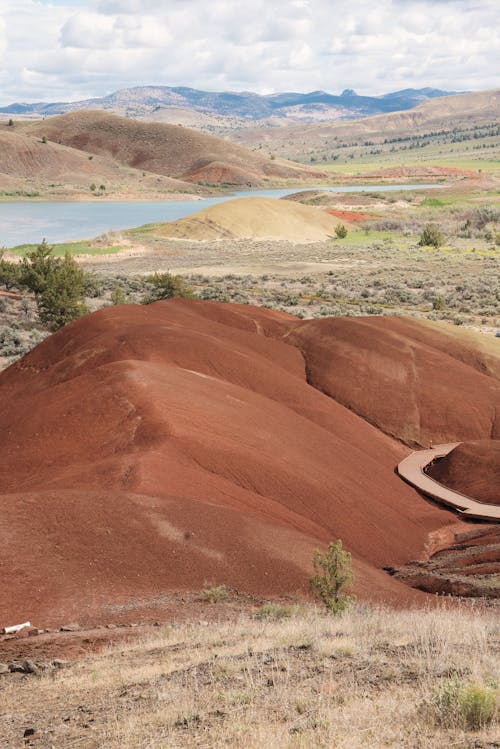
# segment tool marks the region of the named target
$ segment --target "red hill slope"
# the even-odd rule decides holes
[[[180,126],[160,123],[146,123],[106,113],[100,110],[86,110],[50,118],[26,126],[25,131],[85,152],[111,157],[124,165],[191,182],[201,181],[216,184],[253,185],[272,179],[320,179],[323,175],[317,171],[280,159],[271,159],[217,137],[204,134]]]
[[[173,300],[148,306],[125,306],[102,310],[65,327],[0,375],[1,434],[0,608],[7,621],[30,618],[41,624],[67,617],[93,622],[125,609],[136,620],[143,605],[153,605],[167,589],[200,589],[207,580],[266,595],[307,590],[313,547],[341,537],[354,556],[357,594],[370,599],[407,603],[422,595],[383,573],[380,568],[421,557],[430,533],[456,521],[455,516],[428,503],[394,474],[394,467],[408,450],[308,383],[303,356],[289,338],[299,335],[302,324],[290,316],[258,308],[188,300]]]
[[[450,488],[461,492],[473,498],[486,503],[500,505],[500,440],[486,440],[460,444],[444,458],[436,462],[429,468],[428,472],[434,479]]]
[[[457,335],[453,327],[394,317],[370,318],[331,318],[307,321],[296,327],[286,340],[300,348],[305,357],[309,383],[343,404],[385,432],[410,445],[428,447],[430,442],[436,444],[468,440],[500,438],[500,352],[482,341],[479,335]]]

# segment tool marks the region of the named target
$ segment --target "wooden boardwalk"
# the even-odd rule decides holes
[[[401,478],[428,496],[457,510],[464,516],[477,519],[500,522],[500,506],[482,503],[458,492],[451,490],[434,480],[424,472],[424,468],[435,459],[446,455],[460,443],[447,443],[425,450],[416,451],[399,463],[397,470]]]

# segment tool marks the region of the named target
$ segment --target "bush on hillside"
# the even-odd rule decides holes
[[[344,589],[353,579],[351,559],[351,554],[343,548],[341,539],[330,543],[327,550],[323,555],[317,548],[314,553],[313,562],[314,570],[316,574],[310,578],[310,586],[313,593],[326,607],[332,614],[340,614],[349,606],[354,598],[345,594]]]

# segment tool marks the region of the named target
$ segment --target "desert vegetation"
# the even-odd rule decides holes
[[[446,746],[492,749],[497,746],[499,727],[499,626],[493,613],[466,606],[416,611],[395,611],[359,604],[336,618],[310,606],[271,601],[247,605],[242,613],[217,620],[214,613],[227,603],[200,603],[199,620],[183,622],[172,620],[143,630],[133,640],[123,641],[118,631],[105,651],[77,660],[60,655],[57,668],[41,658],[34,674],[11,673],[0,677],[1,712],[0,723],[5,747],[18,747],[27,729],[38,746],[84,746],[89,749],[186,746],[305,747],[441,749]]]

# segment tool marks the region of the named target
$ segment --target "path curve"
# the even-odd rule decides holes
[[[486,520],[500,521],[500,506],[482,503],[458,492],[451,490],[434,480],[423,471],[434,459],[444,457],[461,442],[438,445],[433,448],[414,452],[399,463],[397,467],[397,471],[400,477],[419,490],[437,501],[452,507],[467,517]]]

